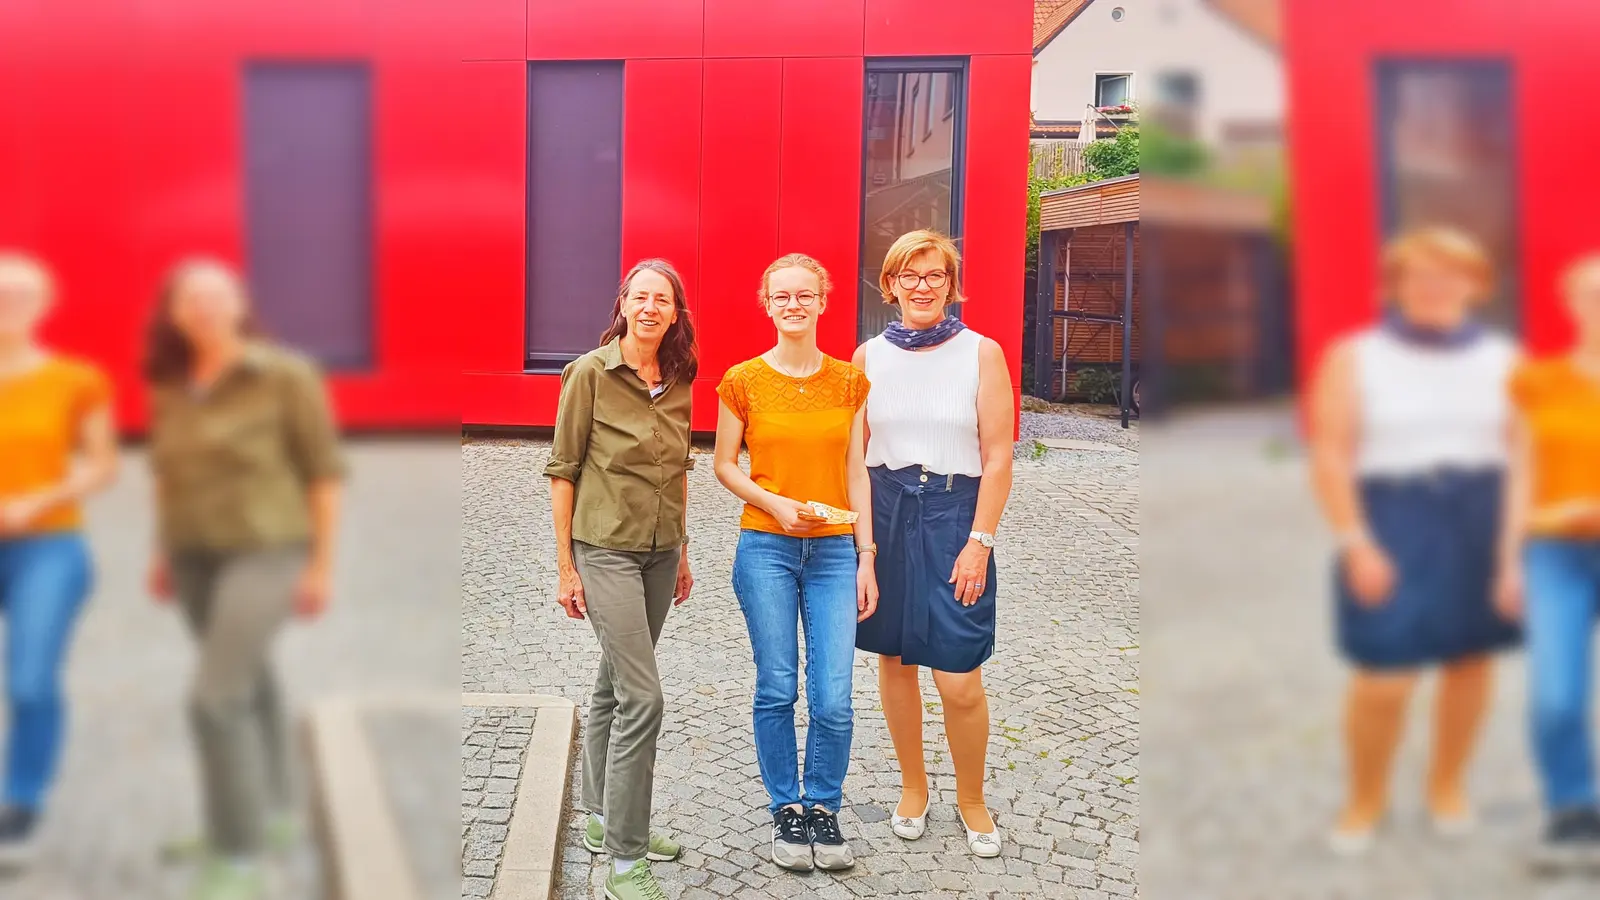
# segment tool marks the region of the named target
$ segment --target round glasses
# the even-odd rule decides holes
[[[944,286],[948,279],[948,273],[942,270],[937,270],[924,274],[920,274],[908,271],[899,273],[897,280],[900,287],[905,290],[915,290],[925,281],[929,288],[938,289]]]
[[[769,302],[779,308],[786,307],[792,299],[798,302],[800,306],[810,308],[817,300],[819,295],[811,292],[802,292],[797,294],[779,293],[770,295]]]

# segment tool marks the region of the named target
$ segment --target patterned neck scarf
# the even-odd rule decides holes
[[[888,342],[901,349],[913,351],[941,345],[967,328],[960,319],[948,315],[935,325],[925,329],[913,329],[906,326],[900,320],[893,321],[885,328],[883,335]]]
[[[1453,329],[1445,330],[1421,326],[1411,323],[1394,310],[1386,312],[1383,321],[1384,329],[1404,342],[1412,345],[1442,349],[1455,349],[1468,346],[1477,340],[1485,331],[1480,322],[1470,319]]]

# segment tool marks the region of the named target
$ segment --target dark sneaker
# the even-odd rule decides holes
[[[813,849],[807,826],[807,816],[785,805],[774,814],[772,846],[772,859],[777,866],[794,871],[811,871],[813,867]]]
[[[805,821],[806,830],[811,842],[815,867],[824,870],[841,870],[853,867],[855,863],[853,855],[840,830],[836,815],[819,806],[813,808],[806,814]]]
[[[1536,868],[1551,870],[1575,868],[1589,869],[1600,865],[1600,810],[1589,806],[1556,811],[1552,816],[1542,843],[1534,855],[1533,862]]]
[[[31,861],[35,848],[36,827],[38,816],[36,811],[17,806],[0,806],[0,866],[18,866]]]

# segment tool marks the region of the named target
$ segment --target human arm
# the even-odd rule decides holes
[[[1309,425],[1313,489],[1323,514],[1339,541],[1346,580],[1356,599],[1369,606],[1382,603],[1392,591],[1397,577],[1392,563],[1371,534],[1360,495],[1356,463],[1359,435],[1359,413],[1354,345],[1347,342],[1332,347],[1324,357],[1312,383]]]
[[[997,529],[1013,484],[1013,442],[1015,427],[1015,408],[1009,371],[1002,348],[991,339],[985,338],[979,349],[978,434],[982,471],[973,526],[974,531],[993,535]],[[970,537],[957,560],[950,577],[957,599],[969,606],[977,602],[983,591],[991,549]]]

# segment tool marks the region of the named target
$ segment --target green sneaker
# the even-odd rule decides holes
[[[192,835],[171,840],[160,846],[161,861],[170,865],[181,865],[202,862],[213,855],[208,841],[204,836]],[[285,855],[292,851],[300,840],[301,832],[297,817],[290,813],[275,814],[266,824],[265,833],[266,850],[276,855]]]
[[[675,860],[681,853],[681,845],[667,837],[651,832],[646,855],[646,860],[662,862]],[[604,828],[594,814],[589,814],[584,836],[584,847],[594,854],[604,853]]]
[[[607,880],[604,887],[604,894],[607,900],[668,900],[668,896],[654,877],[647,860],[639,860],[628,872],[619,875],[614,872]]]
[[[190,896],[191,900],[260,900],[265,897],[266,887],[264,876],[258,865],[250,864],[242,865],[225,860],[212,860],[203,868]]]

